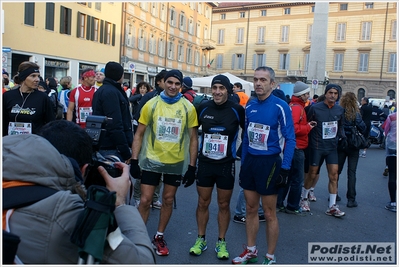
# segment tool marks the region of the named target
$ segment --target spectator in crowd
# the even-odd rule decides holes
[[[8,221],[9,230],[21,238],[17,253],[18,258],[25,264],[76,264],[79,258],[79,247],[69,240],[79,218],[85,211],[86,190],[83,186],[86,171],[92,158],[92,140],[86,132],[74,123],[64,120],[48,122],[37,135],[20,135],[3,137],[3,190],[8,187],[31,188],[29,192],[40,192],[35,185],[55,190],[56,192],[45,198],[25,207],[15,209]],[[112,249],[108,242],[104,244],[93,244],[105,247],[101,263],[106,264],[155,264],[155,258],[145,225],[136,208],[125,204],[129,183],[129,166],[118,161],[114,166],[122,171],[122,175],[114,180],[103,167],[97,167],[109,190],[116,192],[115,208],[113,214],[120,230],[119,240]]]
[[[183,82],[182,89],[181,93],[182,93],[184,97],[192,103],[196,95],[196,93],[192,88],[192,79],[189,77],[184,77]]]
[[[245,106],[249,99],[249,97],[245,92],[241,83],[239,82],[237,82],[233,84],[233,92],[239,96],[240,100],[239,104],[244,107],[246,107]]]
[[[139,125],[133,141],[131,164],[131,175],[136,178],[140,177],[140,169],[142,170],[141,179],[141,197],[139,211],[144,221],[147,222],[150,206],[155,188],[159,183],[161,176],[163,175],[164,190],[162,196],[162,204],[157,232],[154,236],[152,243],[158,255],[165,256],[169,254],[164,237],[164,232],[171,216],[173,209],[172,205],[177,189],[181,185],[183,175],[183,183],[186,187],[194,183],[198,148],[198,141],[197,128],[198,124],[196,112],[194,106],[184,99],[180,91],[183,80],[183,74],[178,70],[174,69],[165,73],[164,79],[166,88],[157,96],[148,101],[143,107],[140,113]]]
[[[129,102],[127,97],[121,86],[124,71],[122,66],[118,62],[109,61],[105,67],[105,77],[101,86],[94,94],[92,103],[93,109],[93,115],[104,116],[108,118],[112,118],[112,123],[107,124],[106,133],[100,145],[99,151],[103,156],[112,155],[118,156],[121,161],[128,161],[131,157],[131,150],[130,150],[133,140],[132,119]]]
[[[198,197],[198,203],[196,211],[196,217],[198,229],[198,235],[195,243],[190,249],[190,254],[195,255],[201,255],[203,251],[207,249],[206,232],[206,228],[209,218],[209,207],[212,197],[213,188],[216,184],[217,189],[218,217],[218,240],[216,244],[215,250],[219,259],[229,259],[229,254],[225,241],[230,219],[230,202],[233,190],[235,177],[234,177],[236,145],[235,144],[240,126],[244,128],[245,112],[243,107],[228,100],[228,93],[227,88],[231,85],[228,77],[221,75],[217,75],[212,79],[211,88],[213,100],[204,102],[197,109],[199,126],[202,126],[202,133],[200,137],[200,143],[198,159],[197,187]]]
[[[358,205],[356,198],[356,174],[357,166],[359,158],[359,150],[348,143],[347,147],[343,149],[338,149],[338,175],[340,175],[343,169],[347,157],[348,160],[347,165],[347,191],[346,195],[347,199],[347,207],[350,208],[357,207]],[[362,119],[357,102],[356,95],[352,92],[346,92],[340,100],[340,105],[344,108],[345,112],[343,123],[343,125],[346,137],[349,138],[351,134],[351,128],[356,127],[360,133],[364,135],[366,131],[366,126]]]
[[[140,102],[142,98],[146,93],[150,92],[151,87],[150,86],[147,82],[143,81],[142,80],[136,87],[136,89],[133,95],[129,97],[129,102],[131,103],[132,111],[132,115],[136,114],[136,112],[138,112]],[[133,129],[134,133],[136,132],[138,124],[137,120],[134,120],[133,123]]]
[[[20,89],[10,90],[3,94],[3,136],[7,135],[22,134],[36,134],[41,127],[47,123],[55,119],[55,117],[49,97],[44,93],[38,90],[37,91],[40,79],[40,74],[39,67],[36,63],[25,61],[20,64],[18,68],[18,76],[15,78],[16,82],[21,84]]]
[[[86,126],[86,117],[92,114],[92,103],[94,94],[96,90],[94,86],[95,82],[95,73],[93,69],[87,68],[82,71],[81,78],[81,84],[71,91],[70,95],[68,108],[67,113],[67,120],[72,121],[73,117],[73,113],[75,112],[76,118],[76,122],[80,127],[85,128]]]
[[[4,84],[3,88],[7,89],[5,90],[9,90],[11,89],[15,86],[13,82],[11,81],[9,77],[9,73],[4,69],[2,69],[2,76]]]
[[[385,207],[388,211],[396,212],[396,202],[397,180],[397,114],[396,112],[389,115],[388,116],[383,125],[384,133],[386,137],[386,142],[385,146],[386,154],[386,162],[388,169],[389,176],[388,181],[388,189],[389,193],[390,201]]]
[[[275,253],[279,232],[278,220],[276,214],[276,206],[278,190],[278,186],[285,185],[291,164],[295,146],[295,133],[290,109],[287,103],[272,94],[275,83],[275,71],[269,67],[258,67],[254,74],[254,85],[257,98],[251,100],[247,103],[245,111],[246,117],[242,150],[240,177],[239,184],[243,188],[246,201],[246,219],[247,245],[242,254],[232,260],[233,264],[257,263],[256,237],[258,233],[259,224],[258,211],[260,198],[261,199],[266,221],[266,237],[268,249],[263,264],[271,264],[276,263]],[[285,139],[285,147],[282,160],[280,154],[284,148],[280,143],[281,134]]]
[[[315,129],[310,132],[309,141],[309,146],[310,150],[309,157],[309,175],[306,177],[302,191],[301,207],[303,211],[310,211],[309,202],[307,198],[309,191],[317,176],[322,163],[326,160],[327,169],[329,180],[328,188],[330,195],[328,208],[325,213],[330,216],[340,217],[346,214],[341,211],[336,203],[337,193],[338,169],[338,151],[337,153],[338,142],[345,142],[346,138],[343,129],[344,109],[335,103],[339,97],[339,92],[343,92],[340,86],[335,84],[328,84],[325,90],[325,101],[310,106],[307,116],[308,120],[317,122]]]
[[[62,86],[62,90],[58,93],[58,100],[64,107],[64,117],[66,120],[66,115],[68,108],[69,102],[70,90],[72,86],[72,77],[70,76],[63,76],[60,81],[60,85]]]
[[[102,68],[96,72],[95,75],[95,85],[94,85],[96,89],[97,89],[102,86],[105,76],[105,70],[106,69]]]
[[[369,99],[367,97],[363,97],[361,100],[361,105],[360,112],[362,116],[362,120],[363,120],[366,126],[366,129],[365,138],[368,138],[370,132],[371,126],[372,108],[369,103]],[[366,153],[367,147],[360,152],[360,157],[366,158]]]
[[[300,208],[301,192],[304,179],[304,172],[305,154],[304,150],[308,147],[308,135],[312,129],[316,126],[316,122],[312,121],[308,122],[305,111],[305,104],[309,97],[310,89],[308,85],[300,81],[297,81],[294,86],[290,104],[294,126],[296,143],[293,159],[291,165],[291,170],[288,179],[288,184],[286,187],[280,188],[277,203],[279,208],[284,207],[284,202],[287,196],[287,204],[285,210],[286,213],[293,214],[300,214],[303,212]]]

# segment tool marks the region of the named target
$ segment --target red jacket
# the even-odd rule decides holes
[[[298,97],[294,96],[292,96],[291,100],[290,105],[292,112],[292,114],[296,139],[296,148],[300,149],[304,149],[307,148],[308,144],[308,135],[311,129],[311,127],[308,123],[305,110],[304,111],[305,102],[301,101],[303,100]]]

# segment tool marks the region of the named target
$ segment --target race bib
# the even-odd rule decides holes
[[[86,118],[90,115],[92,114],[92,107],[80,107],[79,110],[79,116],[80,122],[86,122]]]
[[[336,137],[338,129],[338,122],[336,121],[333,121],[329,122],[323,122],[322,125],[322,138],[325,139],[331,139]]]
[[[27,134],[31,134],[32,132],[32,127],[31,123],[17,122],[10,122],[9,124],[8,131],[8,135],[12,135]]]
[[[270,130],[270,126],[257,123],[250,122],[248,126],[248,129],[249,147],[259,150],[268,150],[267,143],[268,138]]]
[[[203,155],[211,159],[219,160],[225,158],[227,154],[228,137],[227,135],[215,134],[205,134],[204,137],[204,143],[202,151]]]
[[[164,142],[168,142],[177,143],[179,142],[179,137],[181,132],[182,126],[182,120],[178,118],[173,118],[159,117],[157,123],[156,136],[157,140]]]

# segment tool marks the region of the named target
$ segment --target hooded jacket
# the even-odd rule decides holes
[[[296,143],[296,148],[300,149],[304,149],[308,147],[308,135],[312,128],[311,127],[308,123],[306,113],[304,109],[305,103],[300,98],[296,96],[292,96],[290,106],[292,111],[292,115],[294,124]]]
[[[70,237],[74,229],[78,217],[84,209],[84,203],[82,199],[75,191],[77,184],[73,167],[70,160],[66,156],[62,155],[45,139],[39,136],[31,134],[32,135],[19,135],[7,136],[3,138],[3,181],[18,181],[31,182],[58,190],[58,192],[29,206],[17,209],[13,213],[9,221],[10,231],[20,237],[22,241],[19,245],[17,255],[24,264],[76,264],[79,258],[77,246],[70,241]],[[123,236],[123,242],[113,251],[107,243],[104,252],[103,263],[124,264],[155,264],[155,255],[152,248],[145,225],[137,209],[128,205],[117,207],[114,212],[115,217]]]
[[[103,81],[103,85],[98,89],[94,95],[92,104],[93,110],[93,115],[105,116],[112,119],[112,122],[107,125],[107,131],[103,140],[102,141],[100,149],[109,150],[117,150],[123,158],[122,160],[125,161],[131,157],[130,149],[133,141],[132,119],[129,101],[126,94],[123,90],[120,83],[115,82],[111,79],[106,77]]]

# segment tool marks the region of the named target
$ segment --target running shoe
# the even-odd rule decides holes
[[[162,205],[162,203],[158,200],[155,202],[154,202],[151,204],[150,205],[151,208],[161,209]]]
[[[155,236],[155,234],[152,243],[152,245],[155,250],[156,254],[160,256],[165,256],[169,255],[169,250],[166,245],[166,241],[164,240],[163,235],[161,235]]]
[[[246,222],[246,217],[244,216],[239,216],[235,215],[233,219],[233,222],[238,223],[245,224]]]
[[[299,210],[291,210],[287,208],[285,211],[287,214],[291,214],[300,216],[304,216],[306,215],[304,212],[303,214],[301,208],[297,209]]]
[[[262,213],[262,215],[258,215],[259,219],[259,222],[265,222],[266,220],[265,221],[265,217]]]
[[[284,205],[282,206],[277,206],[276,210],[278,211],[276,212],[284,212],[286,208]]]
[[[219,241],[216,243],[215,252],[217,253],[217,257],[218,259],[222,259],[227,260],[229,258],[229,254],[226,247],[226,242],[224,241]]]
[[[359,156],[365,158],[366,156],[366,150],[365,152],[364,150],[360,152]]]
[[[300,207],[303,212],[310,212],[310,207],[309,202],[307,198],[305,198],[301,200],[300,203]]]
[[[314,190],[310,190],[308,194],[308,200],[312,202],[316,202],[317,198],[316,200],[316,197],[314,193]]]
[[[344,216],[345,214],[345,212],[339,210],[338,204],[337,206],[336,204],[332,206],[333,207],[328,208],[326,212],[324,213],[330,216],[339,217]]]
[[[207,248],[207,241],[202,238],[198,237],[196,240],[195,244],[191,247],[189,252],[191,255],[195,255],[198,256],[202,254],[202,252],[206,250]]]
[[[385,209],[390,210],[388,211],[396,212],[396,203],[394,203],[390,202],[389,204],[385,206]]]
[[[385,167],[385,169],[383,173],[383,176],[388,176],[389,172],[389,171],[388,167]]]
[[[232,260],[232,263],[235,264],[240,264],[255,263],[258,261],[257,254],[258,250],[256,250],[253,252],[249,250],[245,247],[245,249],[243,253],[242,253],[237,257]]]
[[[262,265],[269,265],[276,264],[276,257],[273,258],[275,259],[270,259],[269,257],[265,257],[264,261],[263,261]]]

